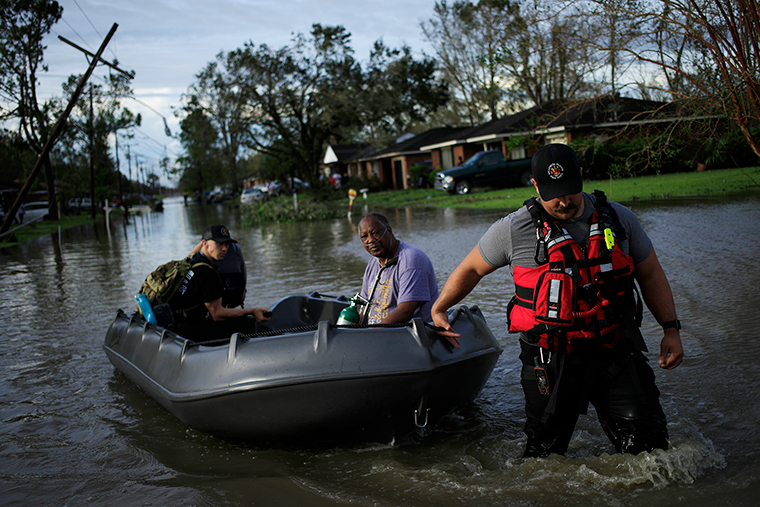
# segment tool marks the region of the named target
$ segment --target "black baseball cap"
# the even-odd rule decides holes
[[[222,225],[209,225],[204,231],[202,236],[202,240],[212,240],[218,243],[224,243],[231,242],[238,243],[235,239],[231,238],[229,231],[226,226]]]
[[[580,163],[573,149],[566,145],[557,143],[543,146],[532,156],[532,175],[538,187],[542,200],[548,201],[561,196],[577,194],[582,191],[583,186]]]

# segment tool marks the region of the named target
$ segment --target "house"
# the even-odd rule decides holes
[[[500,148],[507,159],[517,159],[530,157],[541,146],[552,143],[568,143],[576,139],[589,136],[596,136],[606,141],[634,131],[637,126],[654,124],[668,120],[666,114],[669,107],[666,103],[611,96],[573,102],[549,102],[533,107],[510,116],[499,119],[462,131],[457,137],[423,146],[419,149],[430,151],[434,170],[448,169],[480,151]]]
[[[468,159],[477,152],[495,149],[501,150],[506,158],[514,160],[531,157],[540,146],[551,143],[568,143],[579,138],[594,136],[604,141],[635,135],[638,127],[672,121],[673,116],[667,116],[670,107],[667,103],[626,98],[616,95],[571,102],[548,102],[505,117],[472,127],[443,127],[431,129],[418,135],[407,134],[397,139],[393,146],[383,149],[375,149],[370,144],[332,145],[328,147],[322,166],[334,172],[368,180],[376,177],[386,189],[408,189],[409,168],[420,163],[429,164],[433,170],[448,169]]]
[[[362,143],[360,144],[335,144],[329,145],[323,158],[322,169],[326,176],[336,173],[341,174],[349,174],[348,165],[351,160],[363,153],[372,151],[370,143]]]
[[[323,164],[328,167],[338,167],[340,163],[346,165],[346,174],[351,178],[360,178],[368,180],[376,177],[386,189],[401,189],[408,188],[409,168],[417,164],[426,163],[432,158],[430,150],[421,149],[422,145],[434,144],[453,137],[457,137],[458,133],[467,129],[447,126],[432,129],[417,135],[409,134],[399,137],[394,145],[384,149],[375,149],[367,145],[353,145],[355,154],[342,160],[339,153],[344,154],[349,153],[351,149],[343,145],[332,145],[328,148]]]

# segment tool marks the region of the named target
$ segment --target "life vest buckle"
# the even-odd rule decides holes
[[[536,242],[536,245],[534,255],[534,259],[537,265],[541,265],[546,264],[549,260],[548,247],[546,242],[544,238],[539,237]]]

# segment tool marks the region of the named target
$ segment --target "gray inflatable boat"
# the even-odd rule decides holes
[[[471,402],[485,385],[502,350],[477,307],[450,309],[449,318],[453,328],[462,335],[460,349],[455,349],[419,319],[398,327],[335,326],[340,312],[348,304],[345,299],[316,295],[292,296],[282,299],[271,308],[273,314],[264,332],[249,336],[234,335],[220,344],[197,344],[160,327],[145,322],[138,314],[128,315],[119,310],[105,337],[104,350],[114,366],[184,423],[199,430],[226,437],[249,439],[318,439],[332,435],[385,431],[398,435],[431,424],[448,413]]]

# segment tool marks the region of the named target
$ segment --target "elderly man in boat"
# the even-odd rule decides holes
[[[414,317],[420,317],[427,322],[431,322],[431,305],[438,297],[438,287],[433,266],[429,258],[424,252],[397,239],[386,217],[382,214],[373,212],[364,216],[359,223],[359,236],[364,247],[373,257],[368,263],[363,279],[361,296],[370,301],[364,311],[361,322],[371,324],[388,324],[408,321]]]

